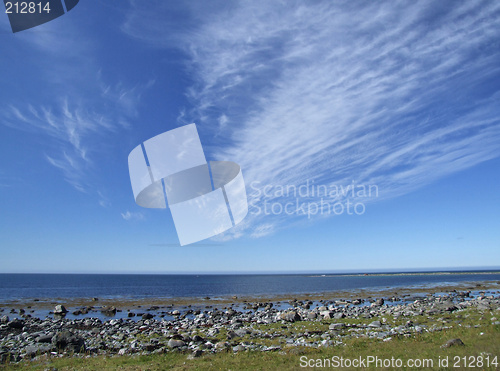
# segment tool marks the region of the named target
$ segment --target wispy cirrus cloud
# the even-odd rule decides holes
[[[117,107],[122,114],[121,116],[126,116],[134,118],[138,116],[138,105],[145,91],[146,91],[155,85],[156,81],[155,79],[149,79],[145,84],[137,84],[133,86],[127,86],[122,81],[115,85],[100,83],[101,97],[105,100],[113,102],[117,105]],[[128,124],[123,118],[121,122],[128,126]],[[99,81],[101,81],[101,72],[99,72]]]
[[[100,145],[104,139],[132,126],[131,121],[137,118],[142,95],[156,83],[153,78],[143,83],[130,83],[122,79],[109,79],[102,71],[104,64],[98,54],[98,42],[88,33],[82,31],[80,23],[67,21],[68,22],[53,22],[21,33],[16,40],[9,39],[5,55],[13,54],[16,48],[27,48],[31,59],[24,61],[25,65],[15,70],[33,70],[31,75],[20,74],[13,76],[12,80],[25,87],[21,93],[21,98],[13,93],[9,95],[0,111],[0,123],[11,128],[41,135],[45,138],[43,155],[48,163],[60,170],[68,183],[81,192],[85,192],[97,188],[92,175],[95,165],[98,151],[103,151],[105,146]],[[109,201],[97,190],[100,206],[109,205]],[[43,86],[43,95],[37,91],[31,91],[30,86]]]
[[[140,212],[134,212],[126,211],[125,213],[121,213],[122,218],[127,221],[136,220],[143,220],[144,218],[144,214]]]
[[[6,174],[2,171],[0,171],[0,188],[9,188],[17,185],[22,183],[22,180],[16,177],[10,176]]]
[[[3,125],[30,133],[42,134],[52,139],[59,149],[49,154],[45,153],[45,157],[50,164],[62,171],[67,181],[80,191],[85,192],[85,179],[84,175],[86,166],[90,165],[91,161],[85,141],[89,135],[105,131],[113,130],[113,126],[107,118],[94,112],[89,112],[81,106],[74,107],[65,98],[58,106],[52,107],[47,106],[35,107],[30,104],[23,106],[17,106],[11,105],[1,112]]]
[[[67,182],[80,192],[86,192],[90,185],[89,174],[94,165],[95,155],[99,149],[95,144],[108,135],[128,127],[128,119],[135,114],[136,106],[140,100],[140,94],[154,82],[150,82],[144,86],[137,86],[130,88],[126,88],[121,84],[114,86],[101,84],[99,100],[93,101],[83,97],[65,97],[58,100],[57,104],[35,106],[31,104],[19,105],[12,104],[0,111],[3,124],[17,130],[45,135],[53,141],[52,149],[48,149],[44,156],[51,165],[61,170]],[[101,201],[105,202],[102,196]]]
[[[125,32],[158,47],[175,46],[183,49],[189,57],[188,66],[196,82],[188,92],[193,105],[189,119],[201,124],[204,132],[213,135],[212,157],[234,160],[241,165],[247,185],[257,181],[259,185],[300,185],[309,180],[325,185],[358,183],[376,184],[380,192],[379,199],[401,195],[446,176],[500,155],[500,89],[492,81],[500,81],[500,52],[495,46],[500,38],[500,4],[489,2],[437,3],[433,1],[356,3],[308,2],[285,3],[252,1],[232,3],[224,10],[207,13],[205,9],[184,9],[192,25],[164,39],[165,27],[153,18],[130,16],[124,27]],[[244,226],[230,230],[240,236],[242,228],[250,228],[256,237],[271,233],[282,225],[284,216],[249,215]],[[268,196],[249,190],[249,203],[259,205],[264,201],[287,196]]]

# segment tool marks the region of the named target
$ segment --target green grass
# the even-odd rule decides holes
[[[13,370],[140,370],[160,370],[164,369],[181,370],[300,370],[301,359],[330,359],[334,356],[352,360],[372,356],[381,359],[401,359],[404,365],[409,359],[432,359],[434,363],[433,369],[438,369],[438,360],[448,357],[450,366],[441,370],[463,368],[463,357],[467,357],[468,363],[474,357],[490,355],[490,359],[496,356],[500,366],[500,326],[491,324],[490,318],[494,315],[489,312],[482,313],[471,309],[442,315],[430,316],[424,315],[411,317],[415,325],[431,327],[435,323],[452,327],[438,332],[425,332],[408,336],[393,336],[391,340],[384,342],[378,339],[346,337],[342,339],[343,345],[325,348],[287,347],[282,343],[282,352],[245,351],[235,354],[231,351],[214,354],[208,354],[193,360],[187,360],[187,353],[171,352],[164,354],[121,356],[73,357],[53,358],[43,357],[34,361],[0,366],[0,369]],[[317,321],[303,321],[284,325],[280,323],[267,325],[254,325],[253,328],[262,332],[286,334],[302,334],[306,331],[327,331],[330,323],[366,324],[382,318],[358,319],[343,318],[338,320]],[[247,335],[229,343],[250,342],[257,344],[279,344],[281,339],[260,339]],[[466,345],[447,348],[441,348],[442,343],[454,338],[460,338]],[[410,318],[402,317],[395,320],[391,316],[386,316],[386,322],[393,326],[404,325]],[[213,340],[226,340],[226,331],[222,330]],[[490,367],[477,367],[476,369],[494,370],[500,368],[490,364]],[[339,332],[343,335],[348,334],[348,328]],[[459,358],[459,368],[452,367]],[[381,368],[375,369],[399,369],[401,368]],[[500,317],[497,310],[494,317]]]

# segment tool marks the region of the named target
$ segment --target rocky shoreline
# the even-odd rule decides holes
[[[489,325],[500,325],[500,291],[465,291],[453,290],[444,294],[420,294],[403,298],[399,297],[357,298],[334,300],[304,300],[290,299],[285,307],[282,302],[252,302],[228,304],[219,309],[212,306],[201,308],[185,307],[181,310],[170,307],[149,306],[141,313],[126,311],[128,318],[118,318],[102,319],[93,317],[68,319],[65,315],[69,311],[62,305],[56,305],[53,311],[53,317],[39,318],[32,316],[23,309],[0,312],[0,363],[15,362],[42,357],[58,357],[66,355],[89,357],[100,355],[119,356],[129,354],[148,354],[172,352],[184,352],[191,358],[222,351],[281,351],[286,348],[303,346],[310,347],[328,347],[341,345],[346,338],[365,337],[389,341],[396,336],[412,336],[419,333],[442,331],[456,324],[446,320],[446,314],[458,313],[471,309],[490,314]],[[323,325],[323,330],[313,330],[292,328],[297,322]],[[119,309],[110,306],[99,309],[110,315],[116,314]]]

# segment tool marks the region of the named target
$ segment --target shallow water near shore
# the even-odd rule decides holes
[[[344,300],[356,298],[365,300],[361,306],[370,304],[376,298],[385,298],[388,305],[395,305],[410,302],[431,293],[435,295],[446,295],[450,290],[470,291],[470,299],[500,289],[500,274],[496,272],[464,272],[459,273],[348,275],[313,276],[307,275],[191,276],[152,276],[116,275],[0,275],[0,278],[9,278],[0,282],[0,314],[21,315],[20,309],[28,315],[39,318],[54,317],[53,311],[56,304],[63,304],[68,310],[66,319],[91,318],[106,320],[111,318],[140,320],[144,314],[151,314],[154,318],[168,320],[175,319],[171,312],[177,310],[188,318],[196,311],[232,308],[237,311],[252,309],[250,304],[258,302],[272,302],[276,309],[285,310],[291,307],[290,301],[294,298],[309,301],[311,308],[322,305],[319,303],[326,300],[334,300],[340,303]],[[193,290],[191,286],[201,282],[212,293],[216,292],[217,284],[225,283],[225,290],[220,290],[219,295],[211,296],[202,295],[200,291]],[[175,297],[158,295],[153,297],[152,292],[165,293],[165,285],[174,285],[170,290],[185,295]],[[280,289],[263,292],[262,287],[257,284],[271,280],[279,285]],[[116,310],[110,313],[102,309],[113,306]],[[190,289],[183,289],[176,286],[183,282]],[[147,288],[144,295],[139,295],[140,287]],[[7,295],[15,290],[20,290],[9,297]],[[50,293],[57,294],[59,296],[45,296]],[[197,292],[200,296],[188,295]],[[209,286],[215,282],[215,288]],[[101,281],[100,287],[95,285]],[[311,281],[311,277],[317,278]]]
[[[0,274],[0,303],[15,300],[42,298],[89,298],[96,297],[104,299],[186,298],[245,296],[272,296],[298,294],[310,294],[360,289],[381,290],[388,288],[425,286],[453,284],[468,281],[500,281],[500,272],[434,272],[403,274],[396,273],[386,274],[364,274],[286,275],[142,275],[88,274]]]
[[[40,318],[64,318],[68,319],[95,318],[105,321],[111,319],[130,319],[136,321],[143,320],[142,315],[146,313],[151,314],[154,318],[168,321],[175,320],[180,317],[170,314],[174,310],[178,310],[185,318],[192,319],[196,316],[192,313],[216,310],[223,310],[230,308],[238,312],[242,312],[250,310],[254,312],[263,311],[266,307],[251,308],[252,302],[259,302],[258,297],[253,301],[247,297],[244,302],[236,300],[232,302],[216,304],[201,303],[195,300],[189,304],[178,305],[172,304],[157,306],[151,305],[149,300],[131,303],[126,301],[106,301],[102,303],[96,302],[86,314],[73,314],[72,310],[86,306],[69,304],[61,300],[57,302],[51,301],[50,305],[57,303],[65,304],[69,311],[65,316],[55,316],[51,310],[30,304],[27,312],[31,317]],[[420,293],[389,297],[387,295],[379,296],[385,298],[387,306],[403,305],[423,298],[427,295]],[[483,295],[490,296],[500,292],[493,289],[481,289],[472,291],[464,301],[472,300]],[[276,310],[287,310],[295,307],[287,300],[276,300],[268,299]],[[375,300],[371,298],[377,292],[372,292],[369,299],[357,291],[352,291],[352,295],[364,300],[357,307],[370,306]],[[10,304],[8,309],[0,308],[0,315],[9,314],[15,316],[18,312],[14,307],[26,307],[27,302],[17,302],[18,306]],[[323,305],[324,299],[311,298],[309,308],[313,309]],[[101,310],[108,305],[117,306],[117,312],[112,314],[105,313]],[[337,307],[349,306],[351,301],[345,302],[337,296]],[[436,297],[450,295],[444,291],[435,293]],[[455,290],[462,286],[454,286]],[[129,313],[133,314],[132,318]]]

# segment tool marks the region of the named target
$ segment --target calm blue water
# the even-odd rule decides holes
[[[33,298],[88,298],[92,297],[107,298],[128,298],[133,299],[150,298],[197,297],[251,296],[271,296],[275,295],[331,292],[366,288],[377,289],[417,286],[431,286],[439,284],[479,281],[500,281],[500,274],[471,273],[467,274],[447,274],[395,275],[391,274],[378,276],[330,275],[198,275],[118,275],[64,274],[0,274],[0,303],[11,300]]]

